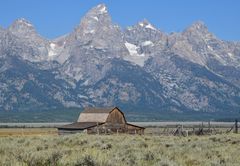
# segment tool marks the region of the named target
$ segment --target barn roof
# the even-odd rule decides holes
[[[120,111],[117,107],[111,107],[106,108],[85,108],[83,112],[80,113],[79,117],[77,122],[95,122],[102,123],[106,122],[106,121],[108,117],[109,113],[115,109],[118,109]]]
[[[98,125],[100,125],[103,123],[91,122],[77,122],[70,124],[59,127],[57,128],[60,129],[69,130],[67,129],[71,130],[75,130],[73,129],[78,130],[83,130],[89,128],[94,127]]]
[[[111,107],[101,108],[97,108],[87,107],[87,109],[86,107],[82,113],[109,113],[115,108],[117,107]]]
[[[78,122],[95,122],[102,123],[106,122],[106,121],[108,117],[109,113],[81,113],[79,116],[77,123]]]
[[[128,123],[126,123],[127,125],[132,126],[137,128],[146,129],[143,127],[139,126]]]

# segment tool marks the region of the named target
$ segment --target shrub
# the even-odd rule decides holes
[[[25,139],[20,139],[16,142],[20,144],[21,144],[25,142]]]
[[[59,160],[62,156],[63,155],[59,152],[61,151],[53,151],[51,155],[50,156],[50,161],[51,165],[57,165]]]
[[[36,149],[38,151],[43,150],[43,147],[41,146],[37,146]]]
[[[108,143],[109,144],[103,144],[101,148],[102,149],[107,149],[105,150],[110,149],[112,148],[112,145]]]
[[[148,146],[148,144],[142,141],[139,143],[139,147],[142,148],[147,148]]]
[[[162,159],[158,162],[153,165],[156,166],[178,166],[178,164],[177,164],[173,161],[172,161],[167,158],[164,158]]]
[[[149,161],[154,160],[154,154],[152,152],[148,151],[148,152],[144,154],[144,159],[143,157],[144,160]]]

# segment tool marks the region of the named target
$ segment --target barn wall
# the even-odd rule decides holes
[[[144,134],[144,128],[139,128],[141,127],[134,126],[127,124],[119,124],[115,123],[115,124],[110,123],[106,123],[104,124],[103,124],[93,127],[87,129],[87,133],[90,134],[105,134],[120,133],[137,134]]]
[[[109,115],[106,121],[107,123],[118,124],[125,124],[126,122],[126,121],[123,115],[119,110],[115,108]]]
[[[126,127],[129,134],[144,134],[144,128],[142,128],[140,127],[127,124]]]

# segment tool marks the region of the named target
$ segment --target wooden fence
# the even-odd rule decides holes
[[[239,133],[239,124],[237,119],[231,126],[227,125],[228,126],[220,125],[215,125],[210,122],[202,122],[201,124],[197,125],[183,125],[185,124],[177,125],[169,125],[154,127],[155,126],[149,127],[145,127],[149,130],[145,133],[147,134],[156,135],[169,135],[180,136],[199,135],[197,136],[204,135],[212,135],[217,134],[232,133]]]

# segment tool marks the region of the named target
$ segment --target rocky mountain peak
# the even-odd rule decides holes
[[[75,29],[75,31],[70,35],[74,37],[75,38],[71,38],[71,39],[79,41],[84,44],[88,43],[88,45],[94,48],[104,49],[113,48],[112,45],[114,43],[116,47],[124,47],[118,45],[123,45],[122,37],[122,33],[118,25],[113,24],[110,16],[107,11],[107,7],[103,4],[101,4],[97,6],[89,10],[87,13],[82,19],[80,23]]]
[[[147,19],[143,19],[145,20],[139,22],[138,25],[138,26],[149,29],[153,30],[157,30]]]
[[[106,30],[112,29],[112,24],[110,15],[108,13],[107,8],[104,3],[99,5],[89,10],[86,15],[82,18],[80,24],[75,28],[74,35],[75,36],[74,38],[78,40],[82,40],[83,38],[87,39],[88,42],[90,40],[87,38],[97,35],[97,32],[101,31]]]
[[[32,23],[24,18],[20,18],[14,21],[15,26],[16,25],[24,25],[28,27],[33,27]]]
[[[152,49],[153,47],[157,48],[164,47],[167,39],[167,35],[163,32],[154,27],[148,20],[145,19],[139,22],[135,25],[131,27],[128,27],[124,32],[124,37],[127,42],[133,44],[137,46],[139,48],[137,49],[140,53],[140,55],[144,53],[145,54],[151,54],[151,51],[148,49],[151,48]]]
[[[105,4],[99,4],[99,5],[93,8],[89,11],[89,13],[98,15],[107,14],[108,13],[107,8]]]
[[[204,22],[199,20],[199,21],[194,22],[191,26],[191,27],[199,30],[202,29],[207,29],[207,27]]]
[[[198,21],[194,23],[183,31],[183,34],[191,35],[194,34],[199,34],[200,36],[205,35],[203,36],[210,34],[210,33],[207,26],[203,23],[205,22],[199,21]]]
[[[48,53],[49,41],[37,33],[39,32],[36,31],[34,26],[27,20],[23,18],[20,18],[13,22],[13,24],[8,27],[7,31],[14,36],[14,40],[18,41],[17,47],[21,47],[23,52],[20,54],[23,59],[26,59],[30,61],[34,61],[34,62],[46,60]],[[17,39],[16,37],[17,35]]]
[[[20,36],[18,35],[23,36],[27,36],[25,35],[29,36],[29,34],[37,33],[36,32],[34,26],[27,20],[23,18],[19,18],[21,19],[18,19],[15,21],[14,22],[8,29],[14,34]]]

